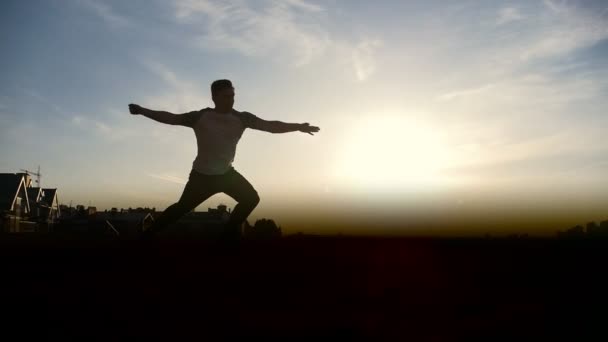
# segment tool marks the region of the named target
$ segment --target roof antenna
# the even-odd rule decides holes
[[[38,172],[35,172],[23,169],[20,169],[20,171],[22,171],[29,175],[30,174],[37,176],[36,181],[37,187],[41,187],[41,179],[42,175],[40,172],[40,166],[39,164],[37,171]]]

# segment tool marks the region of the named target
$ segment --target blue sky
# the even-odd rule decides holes
[[[608,58],[608,5],[602,1],[303,1],[214,1],[202,0],[154,1],[51,0],[47,1],[4,1],[0,13],[0,66],[0,173],[41,166],[44,186],[58,187],[61,201],[96,205],[100,208],[138,206],[166,207],[178,198],[196,153],[194,134],[187,128],[167,126],[127,113],[128,103],[180,113],[212,105],[209,94],[210,81],[227,77],[236,84],[236,107],[269,120],[310,123],[322,127],[316,136],[297,133],[278,135],[248,130],[240,142],[234,166],[252,182],[263,199],[251,217],[273,217],[285,226],[298,229],[299,216],[316,217],[320,221],[352,220],[359,213],[366,218],[391,217],[423,227],[463,226],[482,216],[488,226],[533,208],[529,222],[551,228],[557,211],[564,215],[561,225],[606,218],[608,147],[603,136],[608,123]],[[199,207],[199,211],[222,202],[234,206],[232,199],[220,194]]]

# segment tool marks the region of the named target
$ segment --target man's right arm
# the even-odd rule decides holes
[[[157,111],[148,109],[135,104],[129,104],[129,110],[131,114],[136,115],[142,115],[154,120],[165,124],[174,125],[181,125],[185,126],[192,127],[196,118],[196,114],[199,112],[193,112],[182,114],[174,114],[169,112],[163,111]]]

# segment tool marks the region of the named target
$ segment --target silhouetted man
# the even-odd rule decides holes
[[[319,128],[308,124],[286,123],[279,121],[266,121],[248,112],[240,112],[233,109],[235,92],[230,80],[216,80],[211,85],[212,99],[216,107],[180,114],[174,114],[164,111],[154,111],[135,104],[129,104],[130,114],[140,114],[165,124],[186,126],[193,128],[197,139],[198,153],[189,176],[189,179],[179,200],[164,211],[147,232],[148,236],[162,230],[215,194],[222,192],[230,196],[238,202],[231,214],[222,234],[226,238],[240,238],[242,224],[260,201],[258,193],[248,181],[232,167],[238,141],[246,128],[255,129],[272,133],[282,133],[298,131],[313,135]]]

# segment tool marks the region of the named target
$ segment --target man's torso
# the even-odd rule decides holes
[[[198,148],[198,153],[192,167],[197,171],[204,174],[213,175],[223,174],[229,170],[234,159],[238,142],[247,126],[244,114],[236,111],[229,113],[219,113],[210,108],[206,108],[198,112],[193,120],[192,125],[196,136]]]

